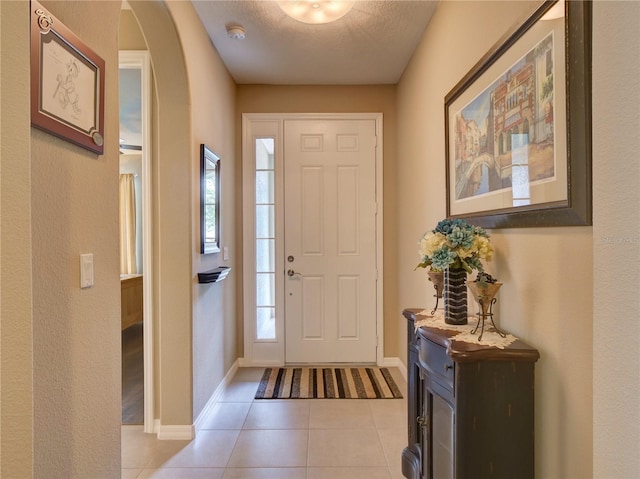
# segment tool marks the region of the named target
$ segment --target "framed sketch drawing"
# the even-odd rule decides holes
[[[495,47],[482,58],[445,98],[445,124],[447,187],[447,216],[464,218],[477,225],[489,228],[537,226],[591,225],[591,110],[590,106],[591,44],[591,2],[546,1],[526,21],[507,34]]]
[[[31,59],[31,121],[33,126],[48,132],[96,153],[103,154],[104,142],[104,106],[105,62],[89,48],[63,24],[35,0],[31,0]]]

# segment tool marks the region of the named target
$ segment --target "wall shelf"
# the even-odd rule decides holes
[[[204,272],[198,273],[198,283],[209,283],[220,282],[226,278],[231,269],[230,267],[218,267],[218,268]]]

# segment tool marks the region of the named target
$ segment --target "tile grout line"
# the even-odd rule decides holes
[[[222,477],[224,477],[226,472],[229,468],[229,463],[232,457],[237,445],[241,435],[244,430],[244,425],[245,425],[255,401],[255,399],[251,399],[249,408],[236,437],[233,447],[225,464]]]

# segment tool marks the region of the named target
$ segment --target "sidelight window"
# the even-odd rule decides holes
[[[275,310],[275,193],[274,138],[256,138],[255,143],[255,239],[256,263],[256,340],[276,340]]]

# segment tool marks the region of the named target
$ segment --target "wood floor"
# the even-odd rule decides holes
[[[139,322],[128,328],[122,331],[122,424],[134,424],[141,425],[144,421],[144,379],[143,356],[143,323]]]

